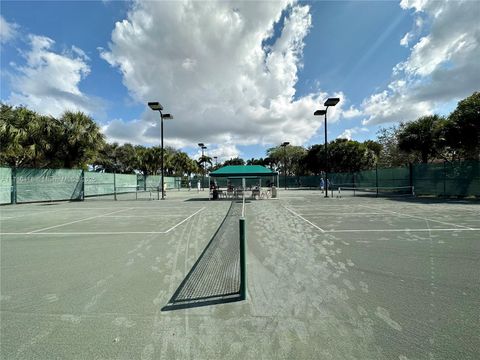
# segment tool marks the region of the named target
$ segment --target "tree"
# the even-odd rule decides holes
[[[0,139],[1,148],[0,159],[1,163],[7,165],[15,167],[59,167],[58,154],[58,147],[62,144],[62,138],[63,134],[58,122],[55,118],[47,116],[41,116],[34,112],[22,106],[15,108],[9,105],[1,104]]]
[[[304,158],[303,161],[305,169],[310,173],[316,175],[320,175],[321,171],[325,171],[325,149],[324,145],[316,144],[310,147],[307,151],[307,153]]]
[[[267,155],[271,162],[273,164],[277,171],[281,169],[284,173],[286,165],[287,174],[292,175],[299,175],[303,168],[302,160],[307,153],[307,152],[303,147],[299,146],[289,146],[284,147],[278,146],[267,150]]]
[[[415,156],[407,154],[400,149],[398,143],[398,137],[399,129],[396,125],[388,128],[381,128],[377,133],[377,141],[382,147],[378,161],[378,165],[381,167],[390,167],[403,166],[411,162],[415,162]]]
[[[234,158],[232,158],[228,160],[225,161],[223,165],[225,166],[230,165],[245,165],[245,161],[242,159],[238,157]]]
[[[63,138],[58,150],[57,156],[63,163],[63,167],[68,168],[83,168],[93,161],[97,155],[99,150],[105,145],[104,137],[98,126],[91,117],[81,112],[76,112],[66,111],[59,119],[59,125],[63,133]]]
[[[378,159],[379,158],[383,148],[382,144],[381,144],[378,142],[371,140],[367,140],[363,143],[366,148],[372,151]]]
[[[202,155],[197,162],[198,166],[198,168],[200,171],[200,173],[205,174],[206,172],[206,163],[210,164],[211,166],[212,162],[212,158],[206,155]]]
[[[252,158],[246,161],[246,165],[259,165],[263,166],[267,165],[266,160],[262,158],[258,159]]]
[[[424,116],[412,122],[401,124],[397,135],[398,139],[398,145],[399,149],[407,153],[412,153],[421,159],[421,163],[427,163],[429,159],[436,158],[442,151],[442,146],[439,140],[439,132],[442,126],[442,122],[444,119],[437,115],[430,115],[428,116]]]
[[[338,139],[328,144],[329,160],[328,158],[330,172],[355,172],[372,168],[375,164],[376,158],[374,152],[368,148],[366,144],[363,144],[356,141],[344,139]]]
[[[470,96],[459,102],[456,109],[450,114],[443,130],[444,137],[446,145],[454,151],[458,152],[459,157],[467,159],[479,159],[480,155],[480,92],[475,92]]]

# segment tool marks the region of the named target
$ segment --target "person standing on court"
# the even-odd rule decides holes
[[[188,182],[188,190],[190,191],[192,186],[191,181],[190,179]]]
[[[325,183],[324,182],[323,176],[320,180],[320,188],[323,194],[323,192]]]
[[[197,183],[197,192],[200,192],[201,186],[200,180],[198,180]]]

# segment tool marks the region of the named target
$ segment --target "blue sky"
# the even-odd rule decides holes
[[[198,156],[197,142],[207,143],[209,155],[225,159],[236,155],[245,158],[265,156],[265,149],[285,141],[304,146],[323,142],[323,119],[312,116],[328,96],[340,96],[341,103],[329,111],[328,138],[346,137],[356,140],[375,139],[378,128],[432,113],[448,114],[459,100],[478,90],[480,80],[478,30],[479,3],[475,1],[456,1],[404,0],[400,2],[388,1],[244,2],[209,2],[31,1],[1,1],[1,101],[14,105],[23,104],[41,113],[57,116],[67,109],[85,111],[98,122],[109,141],[157,145],[159,136],[158,115],[146,108],[147,101],[160,101],[176,118],[165,125],[166,143]]]

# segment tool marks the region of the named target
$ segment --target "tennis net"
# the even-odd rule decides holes
[[[414,186],[388,187],[374,187],[338,187],[337,197],[402,197],[415,196]]]

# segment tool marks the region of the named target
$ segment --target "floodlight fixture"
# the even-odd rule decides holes
[[[329,98],[325,101],[324,106],[330,107],[328,106],[335,106],[340,100],[340,98]]]
[[[314,112],[314,116],[324,116],[326,114],[326,110],[317,110]]]
[[[161,111],[163,110],[163,106],[158,102],[148,102],[148,105],[152,110],[157,111]]]

